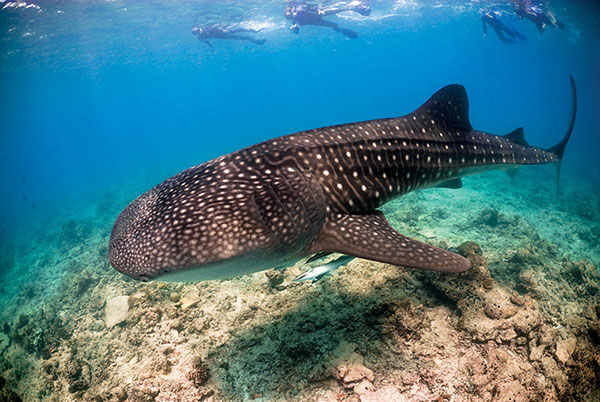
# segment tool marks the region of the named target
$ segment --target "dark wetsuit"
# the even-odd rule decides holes
[[[357,33],[351,30],[339,27],[337,23],[331,22],[323,19],[323,16],[336,14],[343,11],[353,10],[365,16],[370,14],[371,9],[369,3],[365,0],[345,3],[338,3],[346,6],[332,6],[328,8],[320,8],[318,4],[305,2],[289,1],[285,11],[285,16],[294,23],[290,28],[295,33],[299,33],[299,26],[306,25],[322,26],[330,28],[345,35],[347,38],[357,38]]]
[[[193,34],[212,48],[213,48],[212,44],[207,39],[221,39],[244,40],[261,45],[265,43],[265,39],[258,39],[245,35],[239,35],[239,33],[255,33],[260,31],[258,30],[244,28],[237,24],[222,25],[218,24],[212,24],[201,27],[195,27],[191,30]]]
[[[554,26],[563,29],[565,25],[558,21],[554,15],[543,6],[542,2],[534,0],[512,0],[513,6],[517,15],[521,18],[525,18],[528,19],[534,23],[541,33],[548,26]]]
[[[500,40],[506,43],[514,43],[518,40],[524,40],[527,38],[515,29],[508,26],[502,22],[500,18],[501,12],[493,10],[489,10],[484,12],[483,12],[481,17],[482,21],[482,26],[484,34],[487,34],[487,27],[488,25],[492,27]]]

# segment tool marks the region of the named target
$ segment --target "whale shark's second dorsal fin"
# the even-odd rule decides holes
[[[472,127],[469,118],[469,105],[467,93],[464,87],[455,83],[439,90],[426,102],[418,109],[412,113],[417,119],[432,120],[437,126],[449,129],[456,129],[460,130],[471,131]]]
[[[529,146],[528,142],[525,140],[524,135],[524,131],[522,127],[516,129],[510,133],[503,136],[505,138],[516,144],[524,146]]]

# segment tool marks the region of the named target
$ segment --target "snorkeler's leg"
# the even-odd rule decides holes
[[[353,39],[357,37],[358,35],[357,33],[353,31],[348,29],[342,28],[336,23],[321,19],[315,22],[311,25],[315,25],[327,27],[341,33],[347,37]]]
[[[527,38],[526,36],[517,30],[516,29],[512,29],[513,37],[514,37],[521,40],[526,40]]]
[[[536,20],[534,20],[536,27],[540,33],[543,33],[546,26],[546,24],[538,19]]]
[[[565,25],[557,19],[553,13],[552,12],[548,12],[547,15],[547,17],[550,22],[553,26],[558,28],[562,30],[563,29],[565,28]]]
[[[310,25],[321,26],[330,28],[336,31],[339,31],[339,27],[337,23],[331,22],[320,18],[319,19],[315,19],[315,20],[310,22]]]
[[[256,39],[248,36],[242,35],[229,35],[228,34],[227,39],[232,39],[244,41],[248,41],[253,43],[261,45],[265,43],[267,41],[263,39]]]
[[[358,33],[352,30],[344,28],[339,28],[339,32],[340,32],[347,37],[351,39],[354,39],[358,37]]]
[[[513,28],[508,26],[503,26],[503,29],[507,36],[514,42],[516,42],[516,40],[526,40],[525,36],[520,33],[520,32]]]
[[[514,41],[504,35],[503,30],[504,28],[501,29],[498,25],[494,25],[493,27],[498,37],[502,42],[509,43],[514,43]]]
[[[235,28],[230,30],[229,33],[235,34],[236,33],[252,33],[256,32],[255,30],[241,27],[239,27],[239,26]]]
[[[232,30],[228,32],[233,33],[257,33],[263,30],[265,28],[261,28],[263,27],[257,29],[253,28],[247,28],[239,27]]]

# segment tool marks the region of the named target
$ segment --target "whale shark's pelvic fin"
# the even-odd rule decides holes
[[[359,215],[336,214],[328,218],[319,235],[313,244],[309,252],[333,251],[362,258],[403,266],[443,272],[463,272],[470,267],[469,261],[460,255],[438,248],[429,245],[402,235],[397,232],[391,227],[382,213],[377,210],[369,214]]]
[[[528,147],[530,146],[524,137],[524,128],[520,127],[507,134],[502,136],[502,137],[507,139],[514,143],[519,145]],[[506,169],[505,171],[513,182],[518,172],[518,166],[514,166]]]
[[[459,178],[455,178],[457,179],[452,179],[435,185],[436,188],[440,188],[457,189],[462,188],[462,180]]]

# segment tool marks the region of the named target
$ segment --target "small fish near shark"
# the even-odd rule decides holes
[[[575,81],[570,76],[573,100],[569,127],[561,141],[547,149],[530,146],[525,140],[521,128],[501,137],[473,129],[469,121],[468,99],[464,86],[452,85],[442,88],[417,110],[403,117],[380,119],[313,129],[269,140],[190,168],[168,179],[140,196],[126,207],[117,218],[109,242],[109,262],[120,272],[140,280],[194,281],[227,278],[280,266],[287,266],[312,255],[322,256],[334,252],[400,266],[451,273],[463,272],[471,267],[469,261],[460,255],[404,236],[392,228],[378,208],[390,200],[414,190],[430,187],[460,188],[460,177],[493,169],[508,169],[523,165],[560,163],[573,129],[577,107]]]
[[[319,280],[341,266],[346,265],[356,257],[345,255],[343,255],[335,259],[319,265],[310,268],[303,273],[295,277],[294,279],[295,282],[309,281],[315,282]]]

